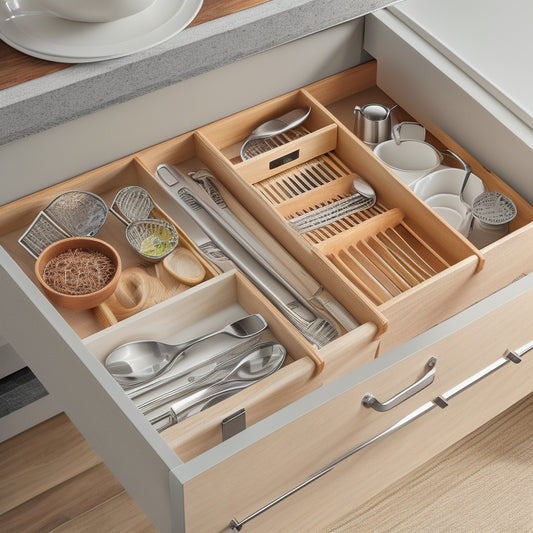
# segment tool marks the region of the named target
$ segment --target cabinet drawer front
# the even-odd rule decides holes
[[[456,395],[449,391],[500,359],[510,350],[516,350],[533,339],[533,276],[528,276],[416,338],[412,342],[382,356],[365,367],[312,394],[297,405],[303,409],[288,425],[282,425],[263,439],[252,433],[237,436],[231,452],[221,461],[215,460],[213,453],[226,453],[227,449],[212,450],[198,459],[198,465],[186,464],[174,472],[185,481],[186,531],[222,531],[233,518],[238,523],[244,522],[257,511],[312,477],[325,466],[346,454],[351,455],[325,474],[243,525],[243,530],[262,531],[283,530],[310,530],[322,526],[372,497],[388,485],[429,459],[505,409],[532,390],[533,355],[525,353],[520,365],[507,364]],[[390,410],[382,413],[366,407],[360,401],[369,391],[380,399],[387,399],[413,383],[424,373],[427,360],[436,358],[435,378],[430,385]],[[383,438],[374,438],[430,403],[431,407],[422,415]],[[437,397],[449,397],[448,407],[438,407]],[[364,374],[380,368],[379,372],[365,381]],[[334,387],[338,395],[328,401],[328,395]],[[255,440],[247,447],[241,439]],[[362,448],[352,455],[353,448]],[[267,419],[264,424],[276,423]]]

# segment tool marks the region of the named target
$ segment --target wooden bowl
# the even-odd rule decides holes
[[[72,237],[55,242],[45,248],[38,258],[35,264],[35,274],[45,294],[54,305],[74,310],[86,310],[97,306],[114,293],[121,273],[121,260],[117,251],[107,243],[99,239],[88,237]],[[111,260],[115,270],[107,283],[93,292],[81,294],[69,294],[58,290],[47,283],[43,277],[46,265],[54,258],[67,251],[77,249],[99,252]]]

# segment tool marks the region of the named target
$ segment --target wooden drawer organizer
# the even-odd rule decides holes
[[[142,332],[165,337],[188,325],[188,317],[173,318],[185,307],[197,308],[196,296],[204,299],[196,314],[209,316],[209,305],[221,294],[241,294],[236,298],[246,310],[261,309],[273,321],[276,339],[287,339],[290,356],[287,366],[265,381],[164,432],[165,437],[182,458],[191,458],[220,441],[219,422],[244,402],[252,411],[252,424],[312,390],[368,362],[378,354],[404,342],[462,310],[533,269],[533,207],[441,131],[432,126],[428,140],[439,149],[449,148],[465,159],[489,190],[499,190],[513,199],[519,214],[511,224],[509,235],[480,251],[439,217],[392,174],[352,132],[354,106],[374,101],[391,105],[390,99],[376,87],[376,63],[368,63],[147,149],[0,208],[0,243],[34,282],[33,258],[16,242],[40,210],[61,192],[74,189],[98,193],[110,206],[116,192],[126,185],[140,185],[149,191],[157,206],[157,214],[178,226],[182,246],[198,251],[176,223],[178,206],[154,175],[159,163],[172,164],[185,173],[207,167],[229,191],[225,202],[274,254],[283,248],[345,307],[361,326],[343,334],[319,350],[311,346],[267,300],[241,276],[223,275],[206,262],[208,281],[195,288],[169,286],[166,297],[140,313],[117,323],[108,314],[59,310],[65,319],[102,362],[106,351]],[[321,230],[301,235],[291,228],[286,219],[314,204],[348,194],[353,174],[363,177],[376,190],[378,202],[375,206]],[[279,145],[246,161],[240,161],[239,150],[244,138],[260,123],[297,107],[312,107],[311,115],[296,135],[285,137]],[[114,245],[122,256],[124,267],[137,266],[152,270],[126,244],[123,225],[111,215],[98,236]],[[153,328],[170,314],[175,330]],[[409,120],[415,115],[398,108],[396,119]],[[312,298],[314,292],[308,287],[300,288],[305,297]],[[508,261],[513,255],[521,261]]]
[[[526,235],[533,236],[533,207],[503,181],[485,168],[444,132],[432,125],[425,138],[439,150],[450,149],[470,164],[475,175],[482,179],[487,190],[503,192],[517,205],[518,215],[510,225],[510,234],[482,250],[478,249],[437,215],[375,157],[371,150],[353,134],[354,106],[374,102],[391,106],[395,103],[376,86],[376,62],[370,62],[199,129],[199,142],[206,144],[204,158],[210,167],[247,209],[309,270],[342,280],[356,292],[360,303],[381,313],[382,322],[377,322],[380,334],[384,332],[382,348],[387,349],[405,341],[529,271],[533,266],[533,255],[527,251],[523,262],[508,265],[504,258],[507,253],[523,254]],[[294,215],[332,199],[349,195],[353,173],[371,183],[377,194],[376,206],[317,230],[299,235],[287,223]],[[235,158],[236,147],[257,124],[286,112],[289,102],[295,107],[312,107],[307,134],[245,161]],[[393,112],[395,122],[417,119],[399,106]],[[428,295],[432,298],[431,309],[427,307]]]

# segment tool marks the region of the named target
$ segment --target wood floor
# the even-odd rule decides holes
[[[333,523],[324,533],[356,532],[361,533],[461,533],[533,533],[533,394],[395,484],[372,501]],[[0,445],[0,532],[5,533],[68,533],[156,533],[152,525],[63,413],[5,442]]]

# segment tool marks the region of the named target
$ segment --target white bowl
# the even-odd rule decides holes
[[[412,185],[413,192],[420,198],[425,201],[429,197],[439,194],[450,194],[459,195],[460,191],[465,175],[465,170],[456,168],[443,168],[435,171],[421,178]],[[474,199],[486,190],[483,181],[475,175],[471,173],[464,192],[464,200],[471,206]]]
[[[433,210],[462,235],[469,236],[472,218],[472,212],[468,205],[461,201],[458,195],[442,193],[428,197],[425,201]]]
[[[375,155],[397,175],[402,181],[408,185],[437,168],[441,163],[443,156],[437,149],[427,142],[419,140],[410,139],[402,141],[398,144],[395,140],[386,141],[377,145],[374,150]]]

